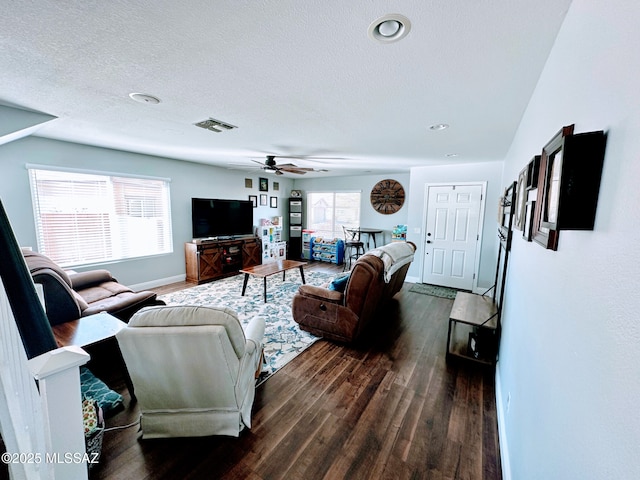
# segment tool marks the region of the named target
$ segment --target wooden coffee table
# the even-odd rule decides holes
[[[245,277],[244,278],[242,292],[242,296],[245,296],[246,287],[248,282],[249,276],[253,276],[263,278],[264,284],[264,291],[263,295],[265,304],[267,301],[267,277],[282,272],[283,274],[283,281],[285,280],[286,270],[297,268],[299,269],[303,285],[305,284],[305,280],[303,268],[306,262],[295,261],[291,260],[280,260],[282,261],[273,262],[255,266],[240,270],[240,273],[244,273]]]

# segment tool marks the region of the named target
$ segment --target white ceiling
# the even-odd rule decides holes
[[[188,2],[148,0],[69,1],[41,0],[34,2],[1,2],[0,55],[0,103],[58,116],[36,132],[38,136],[230,167],[260,167],[251,161],[267,154],[317,157],[304,160],[281,159],[277,161],[330,170],[308,176],[401,172],[418,165],[503,160],[571,0],[418,0],[380,1],[193,0]],[[375,43],[366,33],[371,22],[388,13],[401,13],[411,21],[410,33],[397,43]],[[214,133],[193,125],[210,117],[238,126],[236,130]],[[136,103],[127,96],[133,92],[149,93],[162,99],[159,105]],[[435,133],[428,126],[441,122],[451,127]]]

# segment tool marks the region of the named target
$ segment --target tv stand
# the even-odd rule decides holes
[[[239,239],[217,237],[217,240],[211,239],[200,239],[185,243],[186,281],[198,284],[237,274],[239,270],[253,266],[261,263],[261,253],[259,240],[254,237]]]

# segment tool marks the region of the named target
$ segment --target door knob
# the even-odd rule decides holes
[[[433,242],[431,240],[427,240],[426,244],[427,243],[430,244]]]

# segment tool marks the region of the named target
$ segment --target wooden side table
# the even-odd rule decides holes
[[[52,327],[54,337],[60,347],[72,345],[87,348],[106,342],[115,342],[115,348],[110,349],[114,351],[114,364],[122,368],[124,375],[124,380],[131,397],[132,401],[135,400],[134,388],[130,376],[119,347],[114,336],[121,330],[127,326],[125,322],[105,312],[101,312],[96,314],[80,318],[76,320],[63,323]]]

